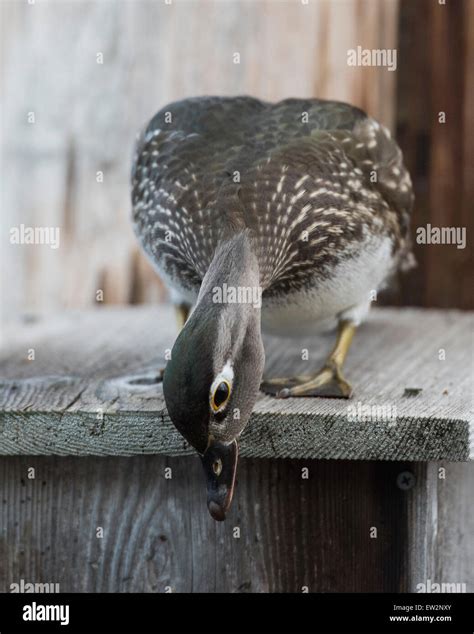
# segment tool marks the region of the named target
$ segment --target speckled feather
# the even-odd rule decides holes
[[[303,288],[318,278],[328,278],[336,264],[352,256],[373,236],[388,237],[392,243],[393,268],[410,266],[411,260],[408,228],[413,196],[409,174],[403,164],[401,151],[386,129],[360,110],[347,104],[332,101],[289,99],[272,105],[249,97],[204,97],[188,99],[168,105],[155,115],[138,139],[132,174],[132,199],[135,230],[146,252],[155,266],[166,278],[191,291],[198,289],[220,241],[237,232],[247,230],[258,258],[262,285],[268,297]]]

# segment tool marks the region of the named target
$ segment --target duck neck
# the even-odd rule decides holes
[[[240,233],[220,245],[217,250],[202,283],[196,306],[214,304],[226,306],[235,306],[237,313],[247,313],[249,308],[260,313],[262,294],[260,283],[259,267],[257,258],[253,250],[251,241],[246,233]]]

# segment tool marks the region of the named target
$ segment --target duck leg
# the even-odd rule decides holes
[[[191,310],[191,306],[186,303],[175,304],[176,318],[179,330],[181,330],[185,324],[189,316]]]
[[[344,378],[342,374],[342,368],[354,335],[356,327],[352,321],[342,319],[339,323],[336,343],[320,371],[313,375],[301,375],[291,378],[283,378],[271,379],[262,383],[260,389],[264,392],[282,398],[304,396],[317,396],[339,398],[350,398],[352,391],[352,387]]]
[[[191,306],[186,303],[174,304],[176,320],[178,328],[180,332],[187,320],[191,311]],[[165,367],[158,369],[158,382],[162,382],[165,370]]]

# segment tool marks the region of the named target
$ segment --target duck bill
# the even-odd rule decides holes
[[[207,449],[201,458],[205,473],[207,485],[207,504],[210,515],[217,521],[223,521],[230,506],[232,501],[238,458],[238,445],[236,439],[229,444],[225,444],[219,441],[211,440]]]

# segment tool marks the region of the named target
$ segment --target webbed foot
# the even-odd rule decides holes
[[[260,388],[264,393],[281,398],[307,396],[315,396],[337,398],[350,398],[352,394],[352,387],[344,378],[342,374],[342,368],[355,331],[355,324],[347,320],[340,320],[336,344],[321,370],[313,375],[301,375],[291,378],[277,378],[262,382]]]
[[[319,372],[314,375],[302,375],[291,378],[280,378],[263,381],[260,387],[262,392],[281,398],[310,396],[315,397],[344,398],[350,398],[352,394],[352,387],[344,378],[340,370],[333,364],[326,364]]]

